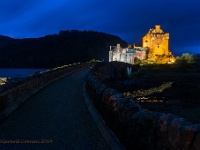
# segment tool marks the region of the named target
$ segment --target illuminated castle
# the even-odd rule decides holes
[[[114,48],[113,50],[111,45],[110,47],[109,56],[109,62],[112,61],[119,61],[127,63],[134,64],[136,58],[142,60],[147,59],[147,50],[149,49],[141,47],[137,47],[134,45],[133,44],[133,48],[130,44],[128,48],[121,48],[120,44],[116,44],[118,45],[114,47]]]
[[[160,25],[156,25],[155,28],[156,29],[150,29],[148,33],[143,37],[142,42],[142,47],[136,47],[134,44],[133,46],[129,45],[128,48],[121,48],[119,43],[113,50],[111,46],[110,48],[109,55],[109,61],[120,61],[132,64],[136,63],[135,62],[136,58],[140,60],[145,60],[152,61],[156,63],[172,63],[174,60],[174,58],[172,54],[169,50],[169,33],[164,33],[162,29],[161,30]]]

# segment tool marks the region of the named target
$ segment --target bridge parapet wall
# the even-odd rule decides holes
[[[88,63],[74,63],[72,64],[66,65],[52,69],[45,71],[40,73],[34,74],[23,79],[15,82],[6,84],[1,87],[3,87],[0,92],[0,113],[15,102],[17,102],[19,98],[20,99],[27,96],[32,91],[37,90],[46,85],[59,78],[64,76],[69,73],[74,71],[80,69],[87,67],[92,64]],[[0,119],[1,121],[1,117],[0,115]]]
[[[200,149],[200,124],[193,124],[185,119],[175,115],[149,111],[144,110],[132,99],[125,98],[123,94],[119,92],[114,89],[108,87],[96,79],[93,74],[96,70],[96,65],[90,72],[87,77],[86,84],[88,92],[94,104],[104,119],[106,123],[116,134],[120,140],[126,147],[128,149],[147,149],[151,150],[156,149],[189,150],[191,149],[196,150]]]

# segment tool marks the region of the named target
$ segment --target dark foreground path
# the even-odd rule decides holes
[[[87,71],[86,69],[74,73],[69,75],[51,84],[36,94],[26,102],[18,109],[12,113],[10,117],[0,124],[0,149],[58,149],[58,150],[62,149],[77,150],[75,149],[86,150],[100,149],[104,150],[109,149],[108,145],[102,136],[94,122],[85,104],[84,99],[82,95],[82,85]],[[2,144],[7,142],[10,142],[10,144]],[[18,142],[18,144],[13,144],[14,142]],[[34,144],[38,142],[42,142],[39,144]]]

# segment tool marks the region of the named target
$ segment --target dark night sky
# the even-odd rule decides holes
[[[170,49],[176,56],[186,52],[193,53],[200,53],[200,0],[6,0],[0,2],[0,34],[9,36],[15,38],[40,37],[49,34],[57,33],[61,30],[69,30],[73,29],[82,30],[93,30],[113,34],[119,36],[130,44],[135,43],[139,46],[141,43],[142,37],[147,33],[150,28],[154,28],[155,24],[160,24],[163,30],[170,33]]]

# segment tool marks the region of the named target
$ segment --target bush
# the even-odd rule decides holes
[[[141,60],[136,57],[135,56],[134,63],[135,64],[140,64],[141,62]]]
[[[191,64],[197,64],[199,60],[199,58],[195,55],[187,53],[183,53],[185,54],[182,54],[182,56],[177,58],[176,60],[176,64],[182,65]]]

